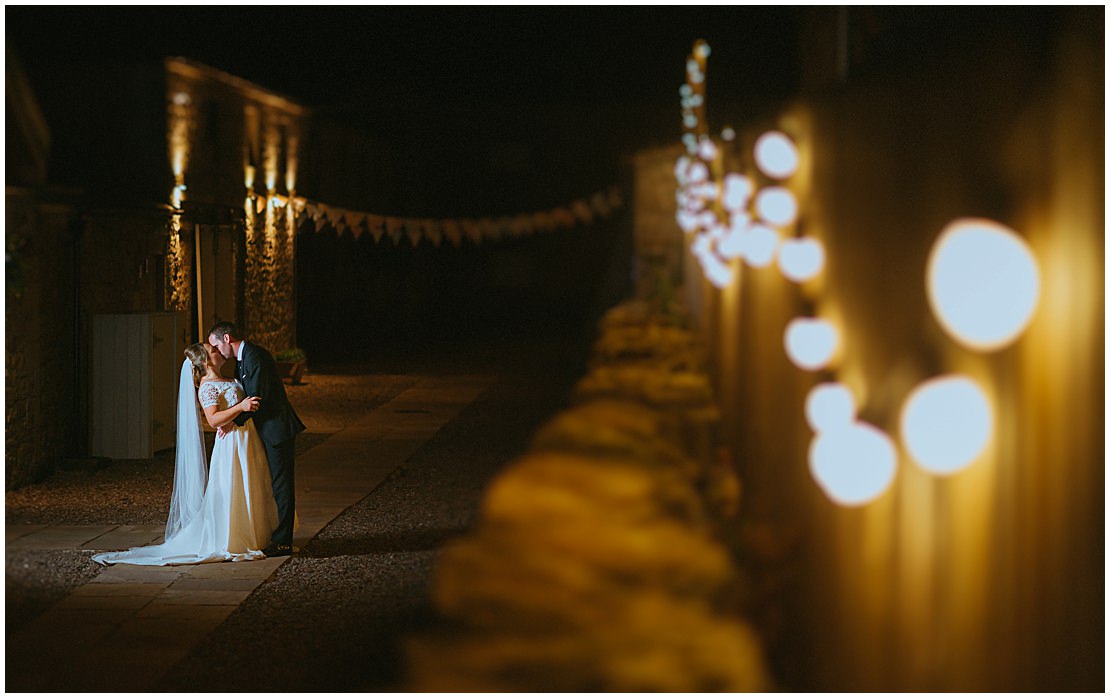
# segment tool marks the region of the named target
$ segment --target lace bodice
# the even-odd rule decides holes
[[[217,411],[222,411],[236,404],[245,397],[245,392],[238,382],[234,380],[215,380],[202,383],[198,389],[198,396],[201,407],[206,408],[213,405],[217,405]]]

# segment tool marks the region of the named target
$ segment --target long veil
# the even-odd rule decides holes
[[[165,540],[169,540],[186,526],[200,510],[207,481],[207,459],[205,451],[200,415],[190,360],[184,359],[180,375],[177,408],[177,425],[174,481],[165,535]]]

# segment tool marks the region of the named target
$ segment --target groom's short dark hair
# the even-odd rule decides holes
[[[232,339],[237,340],[243,337],[234,323],[227,321],[219,321],[209,331],[207,337],[215,336],[221,338],[225,335],[229,335]]]

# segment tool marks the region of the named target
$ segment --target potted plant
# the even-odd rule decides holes
[[[289,378],[292,384],[296,385],[300,384],[302,376],[307,366],[307,359],[303,350],[299,348],[292,348],[278,352],[274,357],[278,372],[281,378]]]

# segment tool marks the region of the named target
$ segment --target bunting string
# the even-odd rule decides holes
[[[459,247],[465,239],[477,245],[487,241],[511,238],[522,238],[541,232],[551,232],[589,224],[609,218],[623,207],[624,202],[619,187],[613,186],[556,208],[511,216],[449,219],[406,218],[355,211],[308,200],[302,197],[293,197],[287,202],[293,207],[298,228],[311,222],[317,235],[330,226],[339,235],[348,230],[357,241],[364,235],[370,235],[376,243],[386,236],[396,245],[405,237],[415,246],[425,239],[437,247],[446,244]]]

